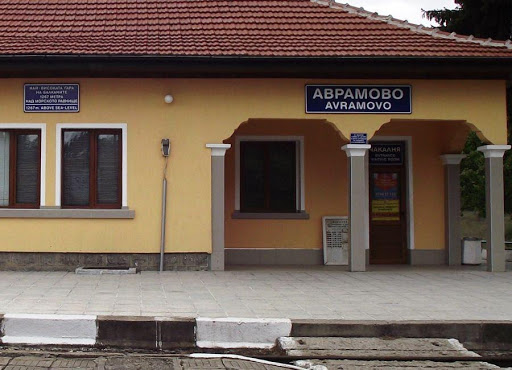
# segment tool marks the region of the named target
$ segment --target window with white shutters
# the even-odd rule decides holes
[[[40,203],[40,190],[41,142],[41,134],[40,130],[14,130],[0,130],[0,207],[13,208],[38,208]]]

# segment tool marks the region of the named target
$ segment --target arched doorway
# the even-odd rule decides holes
[[[322,233],[322,217],[328,215],[347,215],[347,159],[341,148],[347,141],[333,126],[324,120],[250,119],[239,126],[230,138],[223,142],[232,146],[225,155],[225,230],[226,264],[250,264],[307,265],[323,263]]]

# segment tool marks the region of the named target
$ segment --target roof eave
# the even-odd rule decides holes
[[[512,57],[389,57],[385,56],[357,57],[292,57],[212,56],[108,55],[0,55],[0,77],[142,77],[260,77],[357,78],[430,79],[434,78],[453,79],[505,79],[512,80]]]

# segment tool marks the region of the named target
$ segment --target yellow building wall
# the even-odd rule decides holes
[[[225,142],[233,146],[226,154],[225,163],[226,176],[225,181],[225,244],[226,248],[322,248],[322,216],[329,215],[347,215],[348,192],[347,187],[347,161],[345,153],[341,150],[341,146],[347,143],[330,124],[324,121],[253,120],[241,126],[236,132],[236,136],[269,136],[304,136],[304,161],[305,199],[306,211],[309,215],[309,220],[243,219],[235,219],[231,217],[235,209],[235,136]]]
[[[134,220],[32,219],[0,219],[0,251],[91,252],[155,253],[159,251],[161,185],[164,162],[160,153],[160,140],[167,136],[173,141],[168,171],[169,186],[166,252],[211,252],[211,227],[210,150],[204,147],[208,143],[220,143],[229,139],[238,127],[249,119],[328,120],[346,137],[352,132],[367,132],[371,137],[385,122],[403,123],[407,120],[425,120],[425,124],[433,120],[466,121],[475,126],[491,144],[506,144],[505,85],[503,81],[382,81],[279,79],[85,79],[0,79],[0,123],[45,123],[47,130],[46,173],[46,206],[55,206],[55,129],[57,123],[126,123],[128,128],[128,206],[137,213]],[[309,83],[368,84],[412,84],[413,113],[409,115],[308,115],[304,108],[304,85]],[[23,113],[23,83],[80,83],[80,113]],[[339,205],[330,206],[309,178],[306,183],[306,208],[315,209],[309,222],[318,224],[320,214],[344,211],[343,186],[337,176],[330,181],[330,189],[340,182]],[[319,235],[303,232],[299,240],[289,225],[297,225],[302,221],[283,221],[283,227],[276,226],[272,229],[284,239],[295,240],[287,246],[311,248],[319,247]],[[430,246],[441,239],[418,233],[423,226],[435,235],[442,235],[437,222],[427,225],[415,215],[416,246]],[[421,188],[431,186],[415,179],[415,202],[430,202],[420,198]],[[162,98],[170,92],[175,101],[168,106]],[[237,244],[239,240],[229,235],[229,247]],[[308,157],[306,165],[311,169],[315,157]],[[263,246],[264,240],[257,240],[251,246]],[[442,209],[436,206],[435,211],[442,220]],[[310,138],[322,142],[327,135]],[[319,167],[316,171],[323,173],[327,169]],[[315,198],[319,209],[311,203]],[[343,163],[338,172],[343,174]],[[328,148],[337,146],[334,142]]]
[[[315,249],[322,248],[322,216],[348,216],[347,157],[340,147],[346,144],[329,124],[324,122],[263,120],[253,120],[248,124],[243,124],[227,142],[235,148],[235,136],[253,136],[276,135],[304,136],[305,155],[306,211],[310,216],[309,220],[241,219],[231,218],[235,208],[235,153],[233,148],[226,153],[226,211],[225,215],[226,239],[226,248],[298,248]],[[446,147],[460,152],[464,141],[458,143],[459,147],[453,147],[453,138],[459,136],[466,138],[468,131],[467,126],[459,123],[451,124],[436,122],[412,121],[407,123],[398,123],[392,122],[384,125],[376,134],[380,137],[398,137],[402,140],[410,137],[411,143],[413,180],[412,184],[413,200],[415,240],[414,249],[444,249],[444,169],[440,156],[447,153]]]

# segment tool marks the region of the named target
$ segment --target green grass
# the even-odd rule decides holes
[[[487,230],[485,218],[480,218],[476,212],[464,211],[463,210],[461,220],[461,231],[462,237],[474,237],[482,239],[486,239],[486,234]],[[512,241],[512,220],[510,215],[505,215],[505,241]]]

